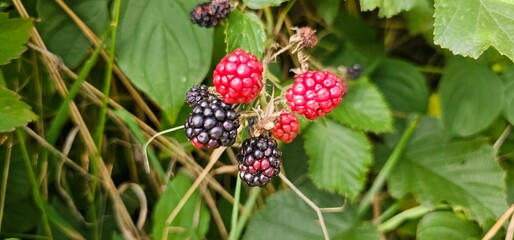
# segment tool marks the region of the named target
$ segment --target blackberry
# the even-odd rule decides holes
[[[347,74],[349,79],[355,79],[359,78],[362,73],[362,69],[361,65],[357,64],[353,64],[347,68]]]
[[[190,107],[194,107],[198,105],[198,104],[201,100],[208,99],[209,97],[208,87],[204,85],[195,85],[187,92],[186,96],[186,100]]]
[[[207,3],[202,3],[198,5],[195,9],[190,12],[190,16],[191,20],[193,23],[203,27],[213,27],[217,25],[218,23],[218,18],[217,18],[211,14],[211,3],[209,2],[205,2]]]
[[[280,169],[282,152],[278,149],[276,141],[272,138],[262,136],[257,137],[252,137],[244,141],[240,150],[237,156],[238,163],[239,177],[250,186],[254,187],[255,186],[263,187],[272,181],[273,177],[279,175]]]
[[[211,2],[210,9],[210,13],[215,17],[219,19],[224,19],[228,17],[231,11],[230,1],[228,0],[212,0]]]
[[[187,138],[191,140],[193,145],[198,148],[217,148],[221,146],[230,146],[234,144],[237,136],[237,130],[240,125],[238,118],[239,116],[230,104],[225,103],[220,99],[211,94],[207,99],[203,99],[194,107],[192,112],[187,119],[185,123],[185,134]]]

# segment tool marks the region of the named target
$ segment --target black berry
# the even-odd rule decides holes
[[[210,10],[212,15],[217,18],[220,19],[224,19],[228,17],[231,11],[230,1],[228,0],[212,0],[211,3]]]
[[[211,3],[209,2],[205,2],[207,3],[202,3],[198,5],[197,6],[194,10],[190,12],[190,16],[191,20],[193,23],[203,27],[213,27],[217,25],[218,23],[218,18],[217,18],[211,14]]]
[[[362,73],[362,69],[361,65],[357,64],[353,64],[347,68],[347,74],[350,80],[351,79],[355,79],[359,78]]]
[[[280,172],[281,158],[282,152],[277,148],[277,144],[274,139],[264,136],[260,136],[258,137],[253,137],[245,140],[242,144],[240,151],[237,156],[239,174],[240,178],[250,186],[256,186],[263,187],[272,181],[273,177],[277,176]]]
[[[198,148],[217,148],[221,146],[230,146],[234,144],[237,136],[237,129],[240,124],[238,118],[239,116],[230,104],[226,104],[220,99],[210,94],[208,98],[203,98],[198,102],[195,105],[192,112],[187,119],[185,123],[185,134],[187,138],[191,140],[193,145]]]
[[[194,107],[199,104],[200,100],[208,99],[209,97],[208,87],[204,85],[195,85],[187,92],[186,97],[186,102],[188,103],[190,107]]]

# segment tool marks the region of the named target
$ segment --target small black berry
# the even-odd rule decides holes
[[[228,17],[231,11],[230,1],[228,0],[212,0],[211,3],[210,10],[212,15],[219,19],[224,19]]]
[[[197,24],[202,27],[213,27],[217,25],[218,23],[218,18],[217,18],[211,14],[211,3],[209,2],[205,2],[207,3],[202,3],[198,5],[197,6],[194,10],[190,12],[190,16],[191,20],[194,24]]]
[[[347,68],[347,74],[349,79],[355,79],[359,78],[363,71],[361,65],[357,64],[353,64]]]
[[[208,98],[209,96],[208,87],[204,85],[194,85],[186,94],[186,102],[188,103],[190,107],[195,107],[200,101]]]

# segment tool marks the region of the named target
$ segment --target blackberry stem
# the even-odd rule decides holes
[[[237,182],[236,180],[236,184],[234,200],[232,211],[231,220],[231,230],[229,234],[229,240],[236,240],[239,238],[235,238],[235,227],[237,224],[238,212],[238,208],[240,200],[241,184],[242,180],[238,177],[236,176]]]
[[[362,217],[369,207],[373,199],[383,186],[387,177],[388,177],[396,165],[400,158],[406,146],[418,124],[420,119],[420,116],[416,114],[409,123],[393,151],[387,160],[384,166],[378,175],[376,179],[370,189],[365,195],[358,207],[358,213],[359,217]]]
[[[235,229],[234,234],[234,238],[232,239],[240,239],[240,236],[244,228],[252,210],[258,197],[259,196],[262,189],[263,188],[252,188],[250,195],[246,202],[244,206],[244,208],[239,219],[237,223],[237,226],[232,226],[232,229]],[[230,234],[231,236],[232,234],[232,230]]]

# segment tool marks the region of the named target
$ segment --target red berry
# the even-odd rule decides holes
[[[224,102],[231,104],[232,103],[249,103],[254,100],[261,90],[263,86],[262,77],[263,68],[262,64],[255,56],[240,49],[236,49],[231,53],[226,56],[219,62],[214,71],[213,78],[213,83],[215,86],[217,91],[222,97]]]
[[[299,124],[298,119],[293,113],[282,113],[279,117],[278,121],[275,125],[275,127],[271,130],[273,137],[274,137],[280,140],[285,143],[290,143],[296,137],[298,132],[300,128]]]
[[[295,76],[295,82],[291,88],[286,91],[286,97],[289,107],[294,111],[305,116],[308,120],[313,120],[330,112],[340,103],[347,90],[347,84],[340,79],[334,74],[328,71],[307,71]]]

